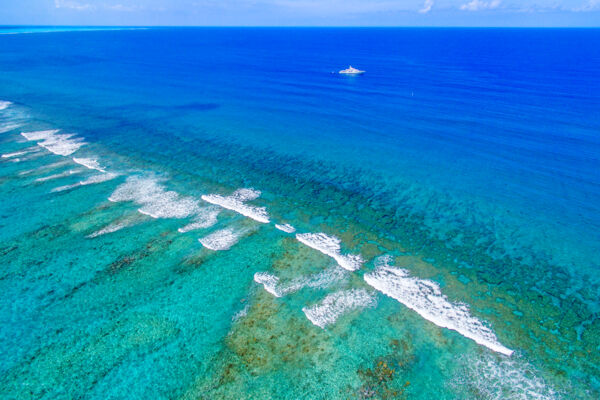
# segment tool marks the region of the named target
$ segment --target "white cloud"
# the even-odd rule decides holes
[[[461,5],[460,9],[467,11],[477,11],[487,9],[493,9],[497,8],[500,4],[502,0],[493,0],[489,1],[477,0],[472,0],[471,2]]]
[[[58,9],[68,9],[80,11],[105,10],[117,11],[126,12],[130,12],[143,9],[143,7],[138,6],[134,5],[112,4],[104,3],[96,4],[84,3],[79,1],[71,0],[54,0],[55,7]]]
[[[419,13],[428,13],[432,8],[434,4],[434,0],[425,0],[425,2],[422,9],[419,10]]]
[[[72,9],[80,11],[88,10],[92,10],[96,8],[94,5],[86,3],[81,3],[76,1],[66,0],[56,0],[54,1],[56,9],[57,8],[61,8]]]
[[[573,9],[573,11],[578,12],[586,12],[600,10],[600,0],[588,0],[585,4],[579,7]]]
[[[142,8],[134,5],[130,6],[126,6],[121,4],[116,4],[114,5],[105,5],[106,8],[110,10],[127,12],[131,12],[139,10],[143,9]]]
[[[407,12],[414,11],[414,5],[412,6],[403,1],[391,0],[372,0],[368,1],[362,0],[273,0],[258,2],[255,0],[251,0],[247,3],[252,5],[259,4],[266,4],[287,9],[296,10],[312,14],[319,14],[323,13],[330,14],[353,14],[386,12]]]

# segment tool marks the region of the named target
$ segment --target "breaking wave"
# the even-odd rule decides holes
[[[351,311],[368,307],[373,307],[377,304],[375,295],[364,289],[350,289],[336,292],[328,295],[320,302],[310,307],[305,307],[302,309],[308,319],[315,325],[324,328],[328,325],[335,323],[340,316]]]
[[[297,240],[306,245],[331,257],[343,268],[349,271],[354,271],[360,268],[364,261],[360,255],[342,255],[341,252],[340,240],[338,238],[321,233],[306,233],[296,235]]]
[[[245,204],[245,202],[253,200],[259,197],[261,192],[253,189],[244,189],[237,189],[231,196],[224,196],[213,194],[205,195],[201,196],[202,200],[236,212],[242,215],[262,223],[269,223],[269,218],[265,207],[256,207]]]
[[[384,256],[377,260],[377,267],[375,271],[365,274],[364,279],[368,284],[383,293],[395,299],[427,320],[441,327],[453,330],[483,346],[502,354],[509,356],[514,352],[501,344],[492,330],[484,323],[471,315],[467,305],[460,303],[451,303],[441,291],[439,285],[435,282],[410,276],[408,270],[390,266],[391,258]]]

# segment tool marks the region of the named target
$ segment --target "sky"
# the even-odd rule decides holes
[[[112,25],[145,26],[169,25],[182,26],[214,26],[407,26],[535,26],[600,27],[600,0],[1,0],[0,5],[0,25]]]

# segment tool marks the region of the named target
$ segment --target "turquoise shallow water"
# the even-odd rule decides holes
[[[160,398],[332,399],[336,398],[503,399],[597,398],[600,387],[597,355],[600,344],[598,292],[600,206],[598,84],[600,52],[596,30],[156,29],[147,30],[63,32],[0,36],[0,256],[1,266],[0,392],[3,398]],[[360,78],[344,78],[330,72],[351,63],[369,72]]]

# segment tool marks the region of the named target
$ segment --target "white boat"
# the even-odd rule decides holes
[[[339,71],[339,74],[352,75],[360,75],[365,73],[365,71],[357,69],[351,66],[349,66],[349,68],[342,70]]]

